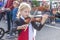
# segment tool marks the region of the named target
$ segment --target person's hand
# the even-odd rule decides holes
[[[56,18],[55,16],[52,16],[50,17],[51,19]]]
[[[26,28],[27,30],[28,24],[24,24],[26,25],[19,26],[18,25],[17,30],[24,29],[25,32]]]
[[[12,10],[10,8],[6,8],[6,10]]]
[[[28,24],[24,24],[26,25],[22,25],[22,27],[24,30],[25,32],[27,30],[28,26]]]
[[[36,18],[34,19],[38,22],[41,22],[42,19],[40,18]]]
[[[1,10],[4,11],[5,9],[6,8],[2,7]]]
[[[42,16],[43,19],[47,19],[49,15],[45,14]]]
[[[41,24],[44,24],[48,17],[47,13],[46,15],[45,13],[42,17]]]

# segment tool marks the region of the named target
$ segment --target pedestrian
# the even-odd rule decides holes
[[[18,1],[14,1],[13,3],[13,7],[14,7],[11,14],[12,15],[11,20],[12,18],[12,23],[10,29],[10,35],[11,37],[9,38],[16,36],[16,34],[14,33],[16,33],[15,29],[14,22],[15,21],[17,16],[16,17],[19,5],[19,2]]]
[[[5,8],[8,10],[5,10],[6,16],[7,14],[7,19],[8,31],[7,32],[11,31],[10,30],[11,24],[11,11],[13,8],[13,1],[15,0],[7,0],[7,2],[5,6]]]

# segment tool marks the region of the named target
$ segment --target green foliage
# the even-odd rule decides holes
[[[39,6],[39,2],[36,0],[32,0],[33,6],[34,4],[37,8]]]

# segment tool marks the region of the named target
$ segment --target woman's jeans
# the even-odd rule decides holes
[[[5,12],[7,16],[7,20],[8,32],[10,31],[11,23],[11,11],[7,10]]]
[[[15,25],[13,20],[12,19],[12,12],[8,10],[6,11],[5,11],[7,15],[7,19],[8,31],[10,35],[11,35],[16,32],[16,27],[13,25]]]

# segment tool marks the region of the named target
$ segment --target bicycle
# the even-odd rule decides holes
[[[0,28],[0,39],[3,38],[3,37],[5,33],[4,29],[2,28]]]

